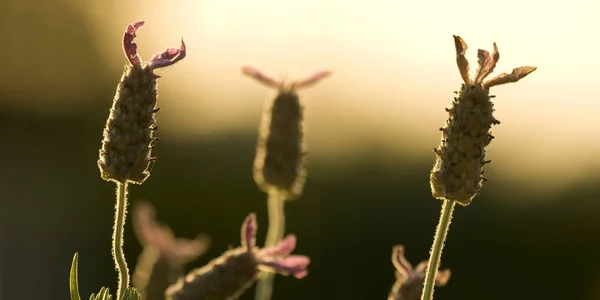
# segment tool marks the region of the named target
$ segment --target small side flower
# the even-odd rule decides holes
[[[393,286],[387,300],[420,300],[424,282],[427,265],[427,261],[423,261],[415,268],[408,262],[404,256],[404,248],[402,245],[398,245],[393,248],[392,257],[392,262],[396,269],[396,281]],[[451,272],[448,268],[437,272],[435,280],[436,286],[441,287],[447,284],[451,276]]]
[[[133,284],[141,293],[144,300],[163,300],[165,291],[169,286],[176,283],[179,278],[183,275],[186,264],[195,260],[207,251],[211,242],[207,235],[201,234],[192,239],[176,238],[171,229],[167,226],[156,222],[155,211],[151,204],[147,202],[139,202],[134,206],[133,217],[134,230],[143,250],[138,260],[133,276]]]
[[[292,275],[297,278],[303,278],[308,274],[306,269],[310,262],[309,257],[298,255],[289,255],[296,247],[296,239],[295,235],[289,235],[275,246],[261,249],[256,246],[256,235],[257,227],[255,214],[251,213],[244,221],[241,232],[242,246],[225,252],[225,253],[205,266],[192,271],[185,277],[181,279],[167,290],[166,295],[167,300],[197,300],[220,299],[236,299],[256,281],[259,270],[279,273],[283,275]]]

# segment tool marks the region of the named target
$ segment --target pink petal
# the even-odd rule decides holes
[[[242,73],[250,77],[251,77],[265,85],[274,88],[278,88],[281,86],[281,82],[278,81],[262,73],[255,68],[250,66],[246,66],[242,67]]]
[[[315,84],[324,78],[330,76],[332,72],[328,71],[320,71],[306,78],[296,81],[292,84],[294,88],[301,88],[308,87]]]
[[[256,256],[264,257],[273,256],[280,256],[287,255],[292,252],[295,248],[296,244],[296,236],[292,234],[289,234],[280,242],[274,246],[261,249]]]
[[[264,260],[260,262],[261,265],[266,266],[272,268],[276,272],[285,275],[291,274],[297,278],[301,278],[307,275],[306,267],[310,264],[310,259],[306,256],[297,255],[293,255],[288,257],[271,260]]]
[[[446,270],[438,271],[436,275],[435,282],[436,286],[442,286],[446,285],[449,280],[451,275],[451,271],[448,269],[444,269]]]
[[[152,69],[156,69],[172,65],[186,57],[186,46],[182,38],[180,49],[174,48],[169,48],[162,52],[155,55],[150,61],[150,66]]]
[[[409,277],[413,272],[413,267],[404,256],[404,247],[401,245],[397,245],[393,247],[392,258],[392,262],[395,267],[399,273],[403,274],[402,275],[405,279]]]
[[[136,21],[132,23],[127,27],[123,37],[123,48],[127,59],[132,65],[137,66],[141,66],[141,60],[137,52],[137,45],[134,40],[135,40],[136,34],[137,29],[143,25],[144,25],[145,21],[141,20],[140,21]]]
[[[242,247],[244,247],[251,251],[256,244],[256,237],[257,227],[256,216],[254,213],[250,213],[244,221],[241,232]]]

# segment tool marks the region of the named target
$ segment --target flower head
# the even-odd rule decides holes
[[[211,242],[209,237],[204,234],[197,235],[194,239],[176,238],[172,230],[168,226],[156,222],[155,211],[151,204],[147,202],[139,202],[134,206],[133,219],[134,231],[140,242],[144,248],[155,248],[172,263],[176,265],[181,265],[186,264],[194,260],[207,251]]]
[[[420,262],[415,269],[404,257],[404,248],[402,245],[398,245],[393,248],[392,257],[392,262],[396,269],[396,280],[388,297],[388,300],[418,300],[421,298],[427,266],[427,261]],[[435,285],[441,287],[446,285],[450,278],[451,272],[448,268],[437,272],[435,280]]]
[[[210,238],[202,233],[192,240],[181,238],[176,238],[170,228],[156,221],[154,208],[148,202],[139,202],[134,206],[133,217],[133,224],[136,235],[143,247],[143,251],[139,257],[133,277],[133,283],[141,292],[145,300],[164,299],[164,291],[182,276],[186,264],[193,261],[206,252],[210,245]]]
[[[254,178],[257,184],[263,191],[268,193],[271,189],[275,189],[280,193],[286,196],[286,200],[299,197],[303,191],[306,174],[306,156],[307,148],[304,142],[303,108],[296,90],[311,86],[331,74],[327,71],[322,71],[300,80],[276,80],[265,75],[256,69],[246,66],[241,69],[244,74],[271,88],[277,89],[278,94],[272,101],[268,102],[261,121],[260,133],[254,165]]]
[[[256,216],[252,213],[245,220],[242,226],[241,234],[242,246],[228,251],[202,268],[191,271],[186,277],[181,279],[166,291],[168,300],[230,299],[237,298],[256,281],[259,270],[274,272],[284,275],[292,275],[297,278],[304,278],[307,274],[307,267],[310,263],[310,258],[300,255],[289,255],[296,247],[296,237],[290,234],[275,246],[259,249],[256,245]]]
[[[469,76],[469,69],[470,69],[468,61],[465,57],[466,51],[468,47],[465,41],[459,36],[454,35],[455,46],[457,55],[457,64],[462,78],[466,85],[482,85],[482,87],[486,88],[507,83],[516,82],[536,70],[538,68],[531,66],[524,66],[513,69],[512,74],[502,73],[484,83],[483,80],[492,73],[500,57],[496,43],[493,43],[494,52],[490,55],[488,51],[481,49],[478,50],[478,67],[473,81]]]
[[[123,49],[129,64],[126,67],[118,86],[103,134],[102,146],[98,163],[102,179],[123,183],[128,182],[140,184],[144,182],[149,175],[153,163],[157,159],[150,154],[158,138],[154,137],[154,132],[157,128],[156,124],[155,113],[159,110],[156,106],[158,97],[157,80],[160,76],[154,73],[155,69],[171,65],[184,58],[186,54],[186,47],[182,39],[180,48],[168,48],[163,52],[157,54],[144,64],[137,52],[137,46],[135,42],[136,32],[144,23],[144,21],[135,21],[126,28],[123,38]]]
[[[478,52],[478,67],[474,79],[469,78],[469,64],[465,57],[467,45],[459,36],[454,36],[458,68],[464,83],[457,97],[455,97],[451,108],[445,110],[450,114],[445,127],[441,128],[442,138],[439,148],[433,149],[436,156],[436,161],[430,176],[430,183],[433,196],[439,199],[453,200],[462,205],[468,205],[479,192],[485,179],[482,175],[484,165],[490,162],[486,157],[485,147],[493,140],[490,129],[492,125],[501,124],[493,115],[493,104],[491,100],[494,96],[489,95],[489,88],[498,85],[518,81],[537,69],[530,66],[515,68],[511,74],[503,73],[484,83],[485,78],[492,73],[500,56],[495,42],[493,54],[481,49]]]

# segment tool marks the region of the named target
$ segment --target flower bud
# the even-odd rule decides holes
[[[397,245],[393,247],[392,258],[392,262],[396,269],[396,280],[388,297],[388,300],[417,300],[421,299],[421,293],[423,288],[427,266],[427,261],[422,261],[414,269],[413,267],[404,256],[404,247],[401,245]],[[439,287],[445,286],[449,280],[452,272],[448,269],[443,270],[438,270],[435,277],[435,285]]]
[[[167,226],[156,221],[154,208],[148,202],[139,202],[134,206],[133,217],[134,230],[143,250],[138,259],[133,276],[133,284],[140,292],[144,300],[164,300],[164,292],[170,285],[175,284],[184,273],[184,269],[187,264],[195,260],[209,248],[211,242],[209,237],[203,234],[197,235],[194,239],[176,238],[172,230]]]
[[[185,277],[167,289],[166,300],[197,300],[220,299],[236,299],[256,281],[260,269],[285,275],[291,274],[298,278],[303,278],[307,273],[306,268],[310,262],[309,257],[297,255],[288,255],[295,249],[296,239],[294,235],[289,235],[275,246],[259,249],[255,246],[256,242],[256,218],[254,214],[250,214],[245,220],[241,230],[242,246],[228,251],[205,266],[192,271]]]
[[[484,83],[483,81],[494,69],[499,59],[499,53],[495,43],[493,55],[483,49],[478,51],[479,64],[474,81],[469,76],[469,64],[465,57],[467,45],[459,36],[454,36],[457,55],[457,62],[461,76],[464,82],[458,95],[454,100],[450,109],[446,109],[449,115],[446,126],[439,129],[442,133],[442,139],[438,148],[434,149],[436,156],[436,161],[430,175],[430,183],[433,196],[437,198],[455,201],[464,206],[468,205],[479,192],[483,181],[488,180],[483,177],[483,166],[490,162],[486,157],[485,147],[490,143],[493,138],[490,129],[492,125],[501,124],[493,115],[493,104],[491,100],[494,96],[489,94],[489,88],[493,86],[511,82],[515,82],[536,70],[536,67],[522,67],[514,69],[511,74],[503,73]]]
[[[136,21],[128,26],[125,32],[123,42],[124,51],[129,62],[119,83],[110,113],[103,132],[102,146],[98,163],[102,178],[107,181],[143,183],[150,174],[151,165],[157,159],[150,154],[155,142],[154,132],[157,128],[156,124],[155,113],[159,110],[156,106],[158,93],[157,80],[160,76],[153,73],[155,69],[173,64],[185,57],[186,51],[185,45],[182,40],[180,49],[170,48],[156,55],[149,61],[143,65],[137,51],[137,46],[134,40],[137,29],[144,24],[144,21]]]
[[[270,87],[277,89],[278,93],[274,100],[267,103],[267,107],[262,117],[257,148],[257,152],[254,164],[254,178],[260,189],[267,193],[273,188],[286,195],[286,199],[298,198],[302,193],[306,176],[306,145],[303,141],[303,108],[296,90],[314,84],[331,73],[325,71],[319,72],[305,79],[291,82],[277,81],[268,77],[251,67],[243,67],[243,73]]]

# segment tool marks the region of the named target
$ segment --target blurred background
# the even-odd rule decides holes
[[[263,104],[275,92],[241,75],[240,66],[250,64],[275,77],[298,78],[326,68],[334,75],[300,94],[305,107],[310,164],[304,197],[287,205],[288,231],[298,234],[297,252],[311,256],[310,276],[301,280],[279,276],[276,281],[274,299],[385,299],[395,279],[390,257],[393,245],[403,244],[413,265],[427,258],[442,202],[432,199],[428,179],[446,112],[461,81],[455,62],[453,34],[461,35],[470,47],[467,54],[474,71],[477,48],[492,50],[492,42],[497,42],[501,56],[495,75],[523,65],[535,65],[538,70],[518,83],[494,87],[496,116],[503,124],[492,128],[496,138],[487,149],[492,163],[485,171],[489,181],[471,206],[457,208],[441,263],[453,271],[449,285],[436,291],[436,299],[600,299],[600,174],[597,112],[600,107],[599,61],[593,57],[600,51],[598,4],[591,0],[553,2],[508,0],[503,2],[455,1],[328,0],[280,1],[269,0],[83,1],[1,0],[0,5],[0,205],[0,299],[68,299],[68,275],[73,253],[80,252],[80,288],[84,298],[104,285],[116,290],[116,277],[110,251],[114,203],[114,184],[101,181],[96,163],[103,129],[125,61],[121,46],[122,34],[128,24],[141,18],[147,22],[138,32],[138,51],[144,60],[167,47],[177,47],[183,36],[188,47],[188,56],[177,65],[160,70],[159,141],[154,154],[159,158],[150,178],[141,186],[132,186],[131,201],[146,199],[155,205],[160,220],[170,225],[179,237],[208,233],[213,241],[210,251],[188,267],[199,267],[239,242],[239,226],[249,211],[258,213],[259,243],[263,242],[267,226],[266,199],[251,177],[259,121]],[[141,250],[128,221],[124,248],[131,270]],[[242,299],[253,299],[252,289]]]

